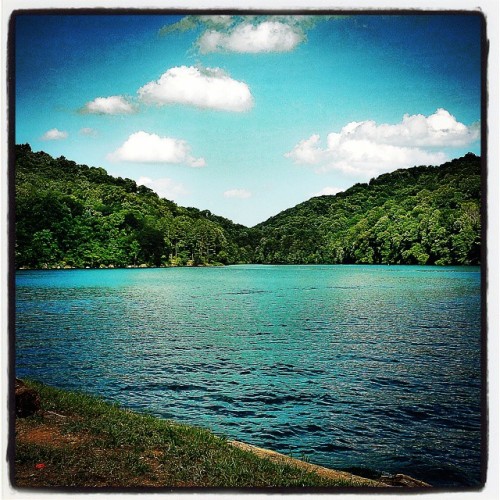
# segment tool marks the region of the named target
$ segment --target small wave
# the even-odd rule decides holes
[[[243,403],[254,403],[270,405],[281,405],[292,402],[300,402],[311,401],[314,395],[301,393],[293,394],[286,394],[280,395],[273,393],[256,393],[247,395],[237,399]]]
[[[361,285],[357,286],[328,286],[325,288],[332,289],[357,289],[361,288]],[[363,288],[367,288],[365,285]]]
[[[406,415],[410,417],[414,420],[421,421],[429,419],[432,415],[429,411],[421,410],[414,408],[410,408],[406,407],[408,408],[402,408],[401,411],[403,411]]]
[[[264,368],[263,367],[263,371],[268,371],[273,372],[279,374],[287,374],[291,372],[295,372],[297,370],[297,366],[295,365],[284,363],[276,363],[272,365]]]
[[[323,452],[328,453],[342,451],[348,451],[352,450],[352,447],[343,445],[336,443],[327,443],[317,446],[315,446],[314,450],[318,452]]]
[[[371,383],[372,382],[378,385],[385,386],[408,387],[412,385],[408,382],[400,379],[396,379],[384,377],[376,377],[371,379]]]
[[[177,392],[184,391],[206,390],[207,389],[203,386],[191,384],[182,384],[178,383],[166,384],[156,383],[147,384],[149,388],[166,390],[167,391],[173,391]]]
[[[209,411],[218,413],[219,412],[225,412],[226,410],[227,409],[223,406],[222,405],[210,404],[211,405],[206,405],[203,407],[205,410],[209,410]]]
[[[275,428],[270,431],[270,435],[276,438],[286,438],[293,437],[297,435],[295,431],[290,426],[288,427],[279,427]]]
[[[321,426],[311,423],[312,424],[302,425],[298,425],[296,430],[300,433],[310,433],[314,434],[317,433],[321,433],[325,431],[325,428]]]
[[[251,410],[235,409],[225,409],[225,413],[226,415],[230,415],[234,417],[243,418],[251,418],[256,416],[256,412]]]

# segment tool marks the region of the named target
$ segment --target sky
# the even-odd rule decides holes
[[[268,15],[264,16],[200,15],[95,15],[18,15],[15,26],[15,143],[29,143],[34,151],[44,151],[55,157],[64,156],[79,163],[105,168],[111,175],[131,178],[179,204],[208,210],[250,227],[313,196],[334,194],[386,172],[418,165],[437,165],[470,152],[481,154],[481,17],[468,14],[312,16]]]

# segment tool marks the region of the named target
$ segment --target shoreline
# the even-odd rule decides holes
[[[335,479],[341,479],[353,482],[363,482],[362,486],[385,487],[404,486],[412,488],[433,488],[430,484],[401,473],[388,476],[382,476],[378,479],[370,479],[341,470],[324,467],[320,465],[314,464],[282,454],[273,450],[261,448],[240,441],[230,440],[230,444],[244,450],[249,451],[261,457],[280,463],[288,463],[304,469],[323,477]],[[372,484],[366,484],[369,480]]]
[[[346,264],[291,264],[269,263],[236,263],[234,264],[210,264],[188,265],[165,265],[157,266],[142,264],[144,265],[132,266],[132,265],[121,267],[111,265],[107,266],[103,265],[98,267],[76,267],[68,266],[38,267],[28,267],[24,266],[14,269],[15,272],[22,271],[28,271],[81,270],[115,270],[138,269],[171,269],[194,268],[216,268],[242,266],[262,266],[297,267],[301,266],[314,267],[328,266],[357,267],[414,267],[421,268],[430,267],[438,269],[444,269],[452,267],[469,268],[482,268],[481,264],[451,264],[447,265],[427,264],[379,264],[381,263],[365,264],[354,263]]]
[[[29,380],[23,381],[16,379],[15,455],[10,462],[13,486],[22,488],[59,487],[150,487],[161,488],[184,487],[285,487],[374,488],[428,488],[432,485],[401,474],[377,479],[369,479],[346,472],[327,468],[242,442],[218,437],[208,430],[181,424],[125,409],[90,395],[62,390]],[[172,475],[172,469],[177,469],[176,475]],[[111,468],[113,476],[108,475]]]

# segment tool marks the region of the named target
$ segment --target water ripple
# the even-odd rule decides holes
[[[209,428],[222,435],[297,456],[306,455],[310,461],[329,467],[409,474],[439,486],[476,485],[480,482],[481,439],[480,300],[480,269],[379,266],[236,266],[223,269],[186,269],[20,272],[17,276],[16,301],[16,368],[18,376],[30,376],[60,387],[88,391],[137,410]]]

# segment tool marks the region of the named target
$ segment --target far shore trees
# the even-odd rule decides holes
[[[421,166],[382,175],[366,184],[357,184],[341,193],[316,197],[282,212],[253,228],[248,228],[205,210],[181,207],[131,180],[109,176],[104,169],[79,165],[63,157],[55,159],[43,152],[35,152],[26,144],[16,146],[15,181],[15,244],[16,268],[112,267],[221,265],[245,263],[280,264],[399,264],[478,265],[481,258],[481,159],[471,153],[438,167]]]

